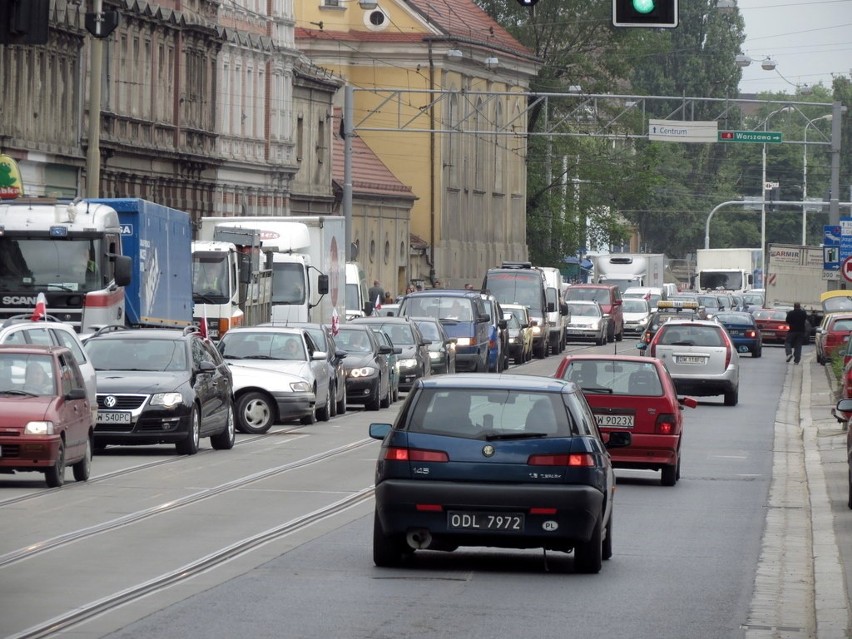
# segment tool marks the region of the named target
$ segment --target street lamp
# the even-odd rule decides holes
[[[807,138],[808,128],[816,122],[822,120],[832,120],[832,114],[826,114],[807,122],[804,128],[803,159],[803,176],[802,199],[803,203],[807,201]],[[806,245],[806,216],[808,209],[807,204],[803,204],[802,215],[802,245]]]
[[[764,264],[765,262],[764,258],[766,245],[766,207],[765,203],[766,197],[766,170],[767,158],[766,153],[767,149],[765,141],[762,145],[762,166],[761,203],[761,263]],[[793,107],[785,106],[769,113],[763,122],[763,131],[767,132],[767,124],[770,118],[778,113],[793,111]]]

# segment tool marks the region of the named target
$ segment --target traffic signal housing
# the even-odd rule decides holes
[[[672,28],[678,27],[678,0],[612,0],[613,14],[613,26],[618,27]]]

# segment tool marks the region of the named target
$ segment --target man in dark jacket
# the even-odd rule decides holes
[[[798,303],[794,303],[793,309],[788,312],[785,320],[789,327],[785,342],[786,361],[789,362],[794,359],[796,365],[800,363],[802,345],[808,336],[807,314]]]

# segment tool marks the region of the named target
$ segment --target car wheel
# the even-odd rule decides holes
[[[331,417],[335,417],[337,414],[337,405],[338,407],[337,399],[336,384],[332,385],[330,382],[329,388],[331,407]]]
[[[605,528],[605,536],[602,542],[602,560],[609,560],[612,555],[612,532],[613,514],[611,511],[610,517]]]
[[[342,415],[346,413],[348,408],[347,401],[345,385],[337,400],[337,414]]]
[[[731,391],[726,391],[724,394],[724,404],[727,406],[736,406],[738,402],[738,389],[735,389]]]
[[[380,400],[380,408],[387,408],[390,406],[392,398],[392,391],[391,384],[389,381],[387,391],[385,397]]]
[[[535,351],[535,357],[539,359],[544,359],[547,355],[547,344],[546,339],[542,338],[539,343],[539,347]]]
[[[244,395],[239,398],[237,406],[237,426],[243,432],[251,434],[261,434],[267,432],[276,421],[276,409],[266,396],[258,392],[252,392]]]
[[[64,441],[60,439],[59,444],[59,448],[56,462],[53,466],[45,470],[45,480],[48,487],[53,488],[62,486],[64,483],[65,468],[66,464],[65,453],[65,445]]]
[[[190,414],[189,427],[189,431],[183,441],[176,444],[176,449],[178,454],[189,455],[193,455],[197,453],[199,447],[200,437],[200,418],[197,408],[194,404]]]
[[[753,349],[752,353],[752,357],[755,358],[760,358],[762,354],[762,348],[760,344]]]
[[[588,541],[576,544],[574,550],[574,566],[575,572],[587,574],[595,574],[601,571],[603,551],[601,523],[598,519],[593,529],[592,535]]]
[[[606,345],[607,341],[607,337],[605,332],[603,335],[596,340],[596,344],[600,346]]]
[[[330,420],[331,416],[332,397],[331,396],[332,388],[330,383],[327,390],[325,404],[317,409],[316,414],[317,418],[321,421],[326,422]]]
[[[92,439],[93,435],[88,435],[86,443],[86,449],[83,458],[79,461],[72,465],[73,474],[75,481],[79,481],[83,482],[88,480],[90,476],[93,451]]]
[[[379,396],[381,383],[381,378],[378,378],[375,386],[371,393],[370,397],[365,403],[365,409],[372,411],[379,411],[381,401]]]
[[[214,450],[228,450],[232,449],[235,443],[235,433],[236,429],[233,403],[229,401],[227,409],[226,424],[224,429],[219,433],[210,437],[211,445]]]
[[[622,326],[620,330],[615,336],[616,341],[620,342],[623,341],[624,336],[623,325]]]
[[[303,415],[300,419],[300,423],[303,425],[312,425],[316,423],[317,419],[317,410],[315,405],[315,409],[306,415]]]
[[[666,465],[662,467],[661,472],[661,485],[666,486],[674,486],[677,481],[677,464],[672,465]]]
[[[374,514],[373,539],[373,554],[374,564],[378,567],[394,567],[399,565],[405,556],[412,554],[414,551],[407,544],[403,536],[399,535],[389,536],[384,534],[377,512]]]

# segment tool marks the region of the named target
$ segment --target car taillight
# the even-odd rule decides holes
[[[749,338],[756,338],[757,335],[755,330],[748,330],[745,332],[745,336]]]
[[[642,337],[642,341],[646,343],[647,344],[651,342],[652,336],[649,332],[645,332]]]
[[[730,340],[726,337],[725,339],[726,343],[725,361],[725,365],[724,367],[726,371],[731,362],[733,349]]]
[[[578,454],[550,455],[539,454],[541,455],[533,455],[528,458],[528,465],[539,466],[560,466],[583,467],[595,467],[594,457],[588,453],[580,453]]]
[[[439,504],[416,504],[415,507],[417,511],[422,512],[438,512],[443,511],[443,506]]]
[[[656,420],[655,433],[663,435],[670,435],[675,432],[676,424],[676,417],[672,414],[659,414]]]
[[[447,453],[442,451],[389,447],[386,452],[384,458],[389,461],[410,461],[433,462],[448,462],[449,460]]]

